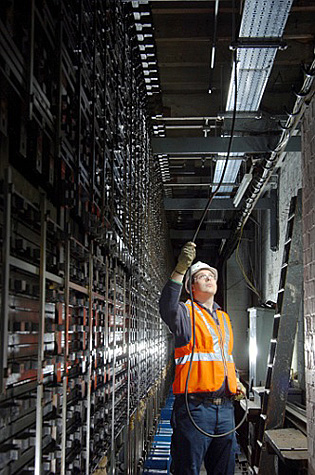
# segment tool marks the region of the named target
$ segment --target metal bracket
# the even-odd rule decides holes
[[[231,43],[229,49],[233,51],[242,48],[273,48],[281,50],[285,50],[288,46],[286,42],[279,38],[269,37],[242,37],[237,40]]]

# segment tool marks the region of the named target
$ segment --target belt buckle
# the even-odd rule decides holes
[[[215,405],[222,405],[222,398],[213,398],[212,404],[213,403]]]

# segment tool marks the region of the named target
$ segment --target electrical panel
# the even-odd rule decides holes
[[[170,382],[171,337],[159,317],[158,298],[169,269],[167,228],[162,207],[161,179],[150,149],[145,83],[131,4],[107,0],[53,0],[49,2],[5,0],[0,5],[0,154],[1,323],[0,414],[0,475],[90,474],[98,467],[105,467],[113,473],[137,473],[152,435],[152,427]]]

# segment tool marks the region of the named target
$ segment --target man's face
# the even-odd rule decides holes
[[[202,269],[195,274],[194,274],[192,279],[193,281],[192,290],[195,292],[200,293],[198,292],[206,293],[210,295],[215,295],[217,290],[217,283],[215,277],[215,276],[210,270],[204,269]]]

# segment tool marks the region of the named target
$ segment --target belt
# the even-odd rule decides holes
[[[218,405],[222,405],[229,401],[231,401],[231,398],[227,397],[218,397],[216,398],[204,396],[199,396],[195,394],[188,394],[188,400],[192,401],[193,402],[204,403]]]

